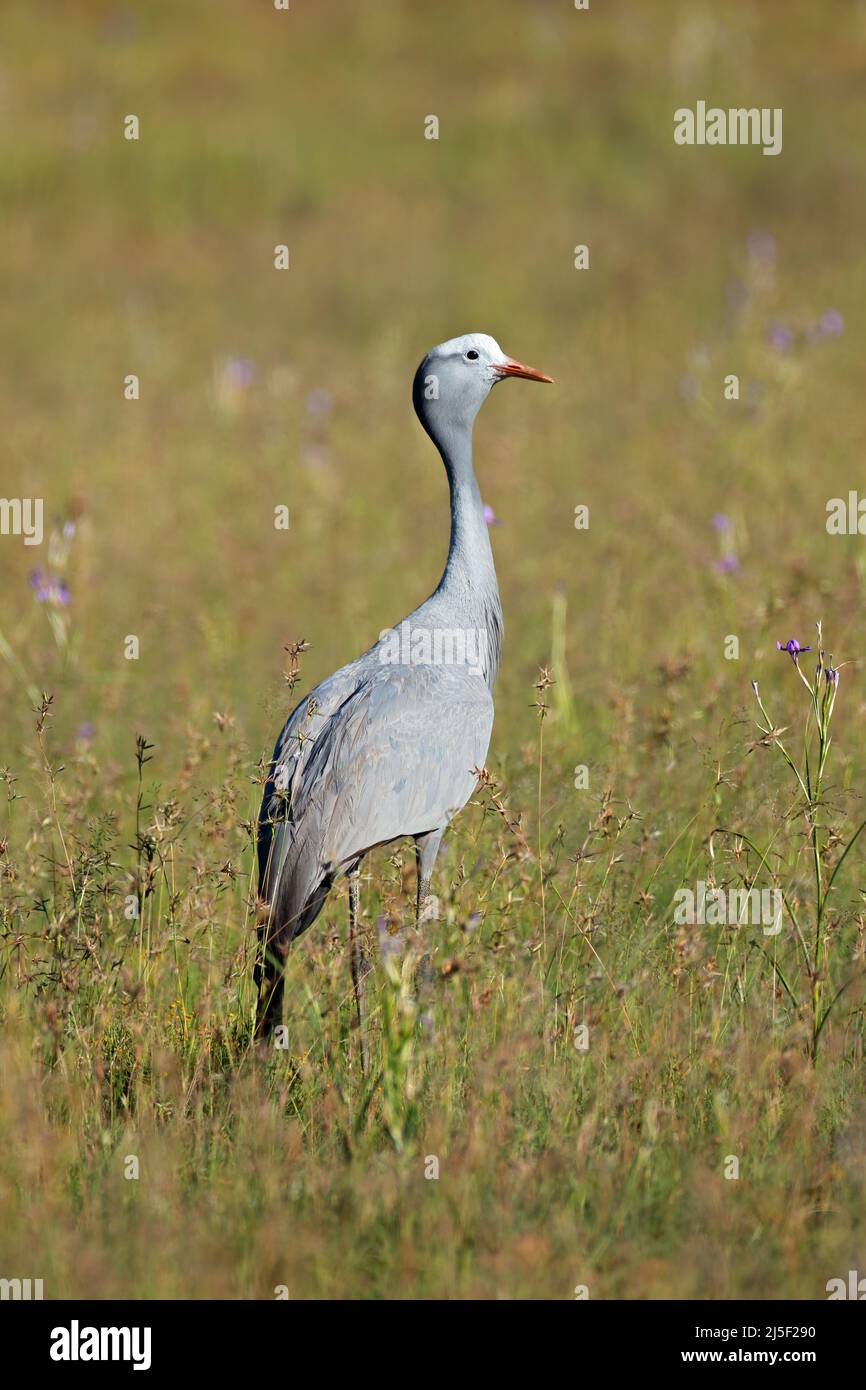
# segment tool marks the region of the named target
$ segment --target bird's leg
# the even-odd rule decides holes
[[[363,1075],[367,1077],[369,1069],[369,1060],[366,1036],[366,977],[370,969],[369,961],[364,953],[360,929],[360,866],[356,866],[348,875],[349,885],[349,935],[353,989],[357,1016]]]
[[[277,958],[277,946],[276,935],[271,928],[271,906],[267,903],[260,903],[258,910],[260,916],[258,949],[254,970],[254,978],[256,989],[256,1016],[254,1036],[257,1040],[266,1039],[281,1021],[284,979],[283,967]]]
[[[433,869],[444,830],[440,829],[415,838],[417,871],[416,928],[431,920],[436,920],[438,916],[438,904],[435,897],[429,892]]]
[[[416,916],[416,932],[420,932],[422,926],[438,918],[438,902],[430,890],[433,868],[444,831],[440,829],[415,838],[417,871]],[[433,973],[429,952],[425,951],[420,960],[417,972],[417,982],[420,990],[426,991],[432,983]]]

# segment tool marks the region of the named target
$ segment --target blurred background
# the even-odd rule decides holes
[[[432,590],[448,548],[445,474],[410,411],[410,376],[428,346],[462,331],[485,331],[556,378],[554,391],[503,390],[479,419],[475,454],[483,495],[501,523],[493,537],[508,630],[494,758],[514,740],[528,682],[551,653],[551,599],[565,595],[568,661],[589,756],[600,753],[617,693],[638,699],[649,669],[668,658],[696,663],[702,700],[719,682],[746,693],[774,643],[825,613],[841,650],[862,599],[861,542],[825,535],[825,501],[856,486],[861,435],[856,352],[863,284],[865,5],[655,3],[575,10],[565,2],[294,4],[287,14],[262,1],[130,5],[69,2],[50,24],[24,2],[3,8],[0,328],[5,355],[0,450],[4,496],[43,496],[47,523],[77,522],[66,575],[70,659],[56,719],[68,731],[91,723],[100,748],[114,753],[140,725],[164,741],[225,704],[255,749],[271,745],[284,643],[303,636],[314,644],[304,669],[311,682],[353,655]],[[57,685],[59,660],[27,576],[46,556],[7,537],[0,548],[4,634],[38,687]],[[696,102],[784,107],[784,152],[674,145],[673,111]],[[31,723],[18,676],[0,669],[11,740]],[[740,634],[741,663],[720,660],[725,634]],[[740,401],[723,399],[724,376],[740,375]],[[290,507],[290,532],[274,531],[273,508]],[[124,660],[123,637],[139,635],[140,661]],[[275,244],[289,245],[290,270],[274,271]],[[589,531],[574,531],[575,505],[590,507]],[[122,138],[128,113],[140,117],[140,140]],[[589,246],[590,270],[574,270],[575,245]],[[140,400],[123,399],[128,373],[140,376]],[[439,117],[439,141],[424,139],[426,115]]]

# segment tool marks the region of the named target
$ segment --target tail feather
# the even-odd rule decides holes
[[[284,963],[290,943],[310,927],[321,911],[335,878],[335,869],[321,864],[317,852],[318,838],[313,827],[306,825],[300,828],[289,821],[269,826],[268,856],[264,868],[260,865],[259,959],[256,966],[255,977],[258,997],[256,1031],[259,1036],[270,1033],[281,1019]]]

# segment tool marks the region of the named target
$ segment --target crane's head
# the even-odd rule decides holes
[[[418,367],[413,384],[413,403],[423,426],[440,447],[451,431],[471,429],[475,416],[494,385],[507,377],[520,377],[531,381],[552,382],[551,378],[507,356],[491,336],[475,333],[451,339],[431,349]]]

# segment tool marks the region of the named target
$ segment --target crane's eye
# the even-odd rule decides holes
[[[469,349],[466,354],[467,359],[474,361],[478,359],[479,355],[476,349]]]

